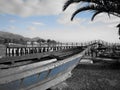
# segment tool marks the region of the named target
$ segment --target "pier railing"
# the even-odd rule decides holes
[[[6,47],[3,48],[5,48],[3,52],[4,52],[5,55],[3,56],[21,56],[31,54],[41,53],[48,52],[58,51],[72,49],[72,48],[81,47],[85,49],[86,48],[91,45],[92,45],[92,47],[93,49],[91,49],[91,52],[89,49],[88,54],[92,52],[92,50],[96,51],[94,50],[97,50],[94,48],[102,47],[100,46],[111,47],[109,48],[114,47],[118,50],[120,45],[116,44],[118,43],[115,44],[106,42],[99,40],[93,40],[95,41],[80,43],[51,43],[35,44],[28,44],[24,45],[16,44],[6,44]]]
[[[35,45],[7,45],[6,48],[6,56],[19,56],[29,54],[40,53],[47,52],[51,52],[56,51],[69,49],[74,48],[79,46],[74,44],[70,44],[66,43],[68,44],[51,44],[37,45],[33,44]]]

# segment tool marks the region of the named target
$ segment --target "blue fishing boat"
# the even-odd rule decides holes
[[[0,60],[0,90],[45,90],[60,83],[64,81],[71,76],[71,72],[80,61],[83,56],[88,49],[89,48],[83,49],[82,49],[79,47],[70,47],[66,46],[68,47],[63,49],[64,50],[59,50],[59,48],[57,48],[58,50],[57,52],[56,50],[51,52],[48,51],[40,53],[24,54],[20,55],[20,56],[15,55],[14,56],[12,52],[12,57],[9,53],[9,56],[3,57]],[[9,47],[9,51],[12,48],[14,52],[16,51],[17,53],[17,47]],[[21,50],[26,47],[20,47],[22,48]],[[25,52],[26,52],[25,50],[27,49],[24,49]],[[43,49],[45,49],[44,46]],[[30,47],[29,49],[31,49]],[[8,51],[7,49],[6,51]],[[37,51],[37,48],[36,49]]]

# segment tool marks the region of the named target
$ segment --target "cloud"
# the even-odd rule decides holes
[[[10,19],[9,22],[12,23],[16,22],[16,20],[12,19]]]
[[[57,21],[59,24],[70,25],[80,25],[81,22],[82,24],[85,20],[85,18],[76,18],[72,21],[70,20],[73,13],[77,8],[77,4],[72,4],[71,6],[67,8],[64,12],[61,12],[60,16]]]
[[[39,37],[47,39],[50,38],[50,39],[54,39],[62,41],[75,41],[77,42],[85,40],[87,41],[88,40],[101,39],[112,42],[119,41],[117,34],[117,29],[113,26],[116,26],[117,23],[119,23],[120,19],[114,16],[110,16],[112,17],[110,18],[106,15],[101,14],[97,16],[93,22],[89,21],[85,18],[77,17],[72,21],[70,21],[71,16],[78,6],[75,4],[71,5],[63,12],[62,13],[62,8],[66,0],[0,0],[0,13],[5,13],[9,14],[18,15],[24,17],[40,15],[50,15],[55,16],[53,15],[58,15],[57,22],[60,24],[67,25],[71,25],[76,26],[76,25],[78,26],[74,28],[68,27],[70,26],[66,27],[64,26],[60,28],[50,28],[55,26],[51,26],[49,29],[49,26],[44,29],[46,30],[38,30],[41,28],[36,26],[37,25],[41,25],[39,26],[45,25],[44,23],[40,22],[32,22],[32,25],[34,26],[29,26],[24,30],[19,34],[22,34],[26,36],[33,37],[39,36]],[[15,27],[11,25],[9,29],[15,29]],[[15,32],[19,33],[21,29],[17,30],[12,31]],[[14,20],[10,20],[11,23],[15,21]],[[99,24],[97,26],[97,23],[101,23]],[[87,15],[86,17],[88,17]],[[81,24],[82,22],[82,26]]]
[[[51,29],[37,30],[33,31],[35,30],[26,30],[26,33],[24,33],[25,36],[32,37],[40,37],[46,39],[53,39],[58,41],[67,42],[81,42],[94,40],[98,40],[98,39],[110,42],[119,42],[119,38],[117,34],[117,29],[113,27],[114,28],[112,28],[105,26],[99,25],[101,26],[94,26],[94,27],[81,25],[80,26],[74,29],[72,28],[59,28],[55,29],[49,28]]]
[[[30,26],[26,28],[28,29],[26,30],[36,31],[37,30],[36,27]]]
[[[16,27],[14,26],[9,26],[8,29],[11,30],[16,30]]]
[[[80,25],[80,24],[85,22],[87,20],[85,19],[79,18],[75,18],[72,22],[70,19],[69,17],[68,19],[69,15],[67,17],[67,14],[62,15],[57,21],[59,24],[60,24],[72,26],[76,25]]]
[[[97,15],[92,23],[91,21],[90,23],[95,24],[96,23],[100,23],[109,27],[114,27],[118,24],[120,23],[119,20],[120,22],[120,18],[112,15],[111,14],[109,18],[108,14],[100,13],[102,14]]]
[[[61,10],[62,12],[62,6],[63,8],[64,2],[67,0],[9,0],[11,1],[7,0],[0,0],[0,12],[3,13],[18,15],[25,17],[29,16],[38,15],[56,15],[60,14]]]
[[[45,24],[41,22],[32,22],[33,25],[44,26]]]

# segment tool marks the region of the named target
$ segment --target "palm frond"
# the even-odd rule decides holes
[[[74,3],[86,2],[90,3],[101,4],[103,3],[103,0],[69,0],[64,4],[63,9],[64,12],[68,6]],[[107,0],[105,0],[105,1],[106,1]]]
[[[120,8],[120,1],[119,0],[69,0],[64,4],[63,11],[66,10],[66,9],[70,4],[72,4],[72,3],[80,3],[82,1],[82,2],[93,3],[94,5],[101,6],[104,8],[104,10],[106,10],[107,13],[108,13],[108,16],[109,14],[115,14],[116,16],[120,16],[120,9],[119,9]],[[114,13],[113,12],[114,12]],[[116,13],[116,14],[115,13]]]
[[[69,0],[64,4],[63,9],[64,12],[68,6],[73,3],[74,0]]]
[[[77,14],[84,11],[89,10],[95,10],[95,6],[93,5],[88,6],[82,7],[75,11],[73,14],[71,18],[72,21],[75,16]]]
[[[63,11],[65,11],[67,7],[73,3],[77,3],[83,0],[69,0],[64,4],[63,9]]]
[[[96,11],[93,15],[91,19],[91,21],[93,21],[96,15],[97,15],[103,12],[104,11]]]
[[[70,5],[74,3],[79,3],[81,2],[85,3],[89,3],[85,6],[83,6],[76,10],[73,14],[71,18],[72,21],[73,19],[76,15],[77,14],[84,11],[90,10],[91,11],[95,11],[95,12],[92,17],[91,20],[94,20],[95,16],[99,14],[104,12],[109,14],[108,15],[110,18],[110,14],[114,15],[115,16],[120,17],[120,0],[69,0],[64,4],[63,11],[67,9],[66,8]],[[119,28],[118,33],[120,37],[120,24],[118,24],[117,27]]]
[[[116,27],[120,28],[120,24],[119,23]]]
[[[118,33],[119,36],[120,34],[120,23],[115,27],[118,27],[119,28]],[[119,39],[120,39],[120,38],[119,37]]]

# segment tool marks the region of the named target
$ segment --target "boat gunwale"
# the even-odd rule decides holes
[[[27,77],[31,75],[38,74],[36,73],[41,73],[41,72],[49,70],[59,66],[68,62],[74,60],[74,58],[82,58],[85,53],[89,48],[88,46],[88,48],[81,52],[77,54],[62,60],[58,61],[48,64],[45,65],[32,68],[29,69],[30,66],[31,68],[32,66],[32,64],[27,65],[13,68],[0,70],[0,84],[3,84],[13,81]],[[27,69],[24,67],[28,67],[28,68]]]

